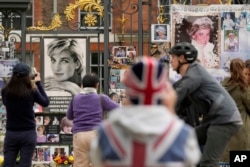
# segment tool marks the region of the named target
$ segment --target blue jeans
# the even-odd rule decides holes
[[[22,167],[30,167],[32,162],[32,158],[36,145],[36,139],[37,135],[35,130],[32,130],[28,131],[6,131],[4,143],[4,163],[3,167],[14,167],[16,163],[16,159],[19,152],[20,152],[20,157],[19,166]]]

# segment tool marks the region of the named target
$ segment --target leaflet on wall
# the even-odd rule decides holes
[[[57,91],[46,91],[47,94],[50,101],[50,105],[48,107],[44,107],[43,110],[43,111],[48,112],[65,112],[66,114],[69,105],[72,98],[72,96],[71,94],[67,92]]]
[[[0,60],[0,78],[9,77],[11,77],[13,68],[19,61],[19,60],[14,59],[12,60]]]
[[[52,162],[51,161],[51,157],[50,146],[37,146],[34,151],[32,159],[32,163],[35,164],[44,163],[44,164]]]
[[[110,57],[109,64],[112,68],[116,68],[119,69],[126,68],[128,64],[129,65],[133,64],[136,60],[137,56],[136,49],[134,46],[113,46],[112,49]]]
[[[124,72],[127,70],[124,69],[110,69],[110,79],[109,86],[110,84],[110,89],[124,89],[125,87],[123,83],[122,82],[124,76]]]
[[[111,99],[119,104],[121,105],[119,106],[123,106],[125,105],[127,101],[126,100],[126,96],[125,89],[109,89],[109,96]]]
[[[114,101],[118,103],[122,106],[126,101],[125,90],[125,86],[122,82],[124,76],[126,71],[126,69],[110,69],[110,73],[109,92],[109,97]]]
[[[245,5],[210,5],[206,6],[180,5],[171,5],[171,21],[172,33],[171,44],[173,45],[179,42],[191,42],[195,46],[198,51],[198,60],[219,82],[229,75],[229,65],[231,60],[235,58],[240,58],[244,60],[250,59],[249,51],[250,51],[249,43],[250,31],[250,7]],[[201,27],[200,29],[197,27]]]

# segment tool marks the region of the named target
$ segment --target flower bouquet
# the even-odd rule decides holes
[[[59,155],[53,155],[53,160],[56,164],[56,166],[71,166],[73,164],[74,160],[74,159],[73,155],[65,156],[67,155],[61,154]]]
[[[0,156],[0,167],[4,166],[3,165],[4,158],[1,154]]]

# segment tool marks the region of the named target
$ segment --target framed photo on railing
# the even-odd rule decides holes
[[[171,34],[170,33],[170,25],[168,24],[152,24],[151,27],[151,42],[170,42],[170,38]]]

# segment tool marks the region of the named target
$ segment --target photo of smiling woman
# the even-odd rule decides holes
[[[214,28],[214,23],[209,17],[205,16],[201,17],[200,17],[193,21],[191,26],[190,29],[187,30],[187,32],[191,39],[191,43],[195,46],[198,51],[198,59],[205,67],[210,68],[214,67],[219,66],[218,59],[219,61],[218,57],[214,51],[214,42],[213,44],[210,40],[212,32],[213,34]]]
[[[189,42],[193,44],[198,51],[198,58],[197,58],[202,65],[207,68],[219,68],[220,64],[220,56],[218,46],[220,39],[217,37],[219,37],[218,30],[219,26],[218,22],[220,18],[219,15],[213,15],[195,16],[189,15],[191,16],[183,17],[181,22],[177,22],[176,24],[172,24],[175,26],[175,32],[174,43],[183,42]]]
[[[86,40],[78,38],[60,38],[56,39],[45,39],[44,44],[45,42],[45,64],[49,64],[51,68],[45,68],[45,91],[60,91],[69,92],[72,96],[80,92],[81,82],[82,77],[85,72],[85,66],[84,53],[86,45]]]

